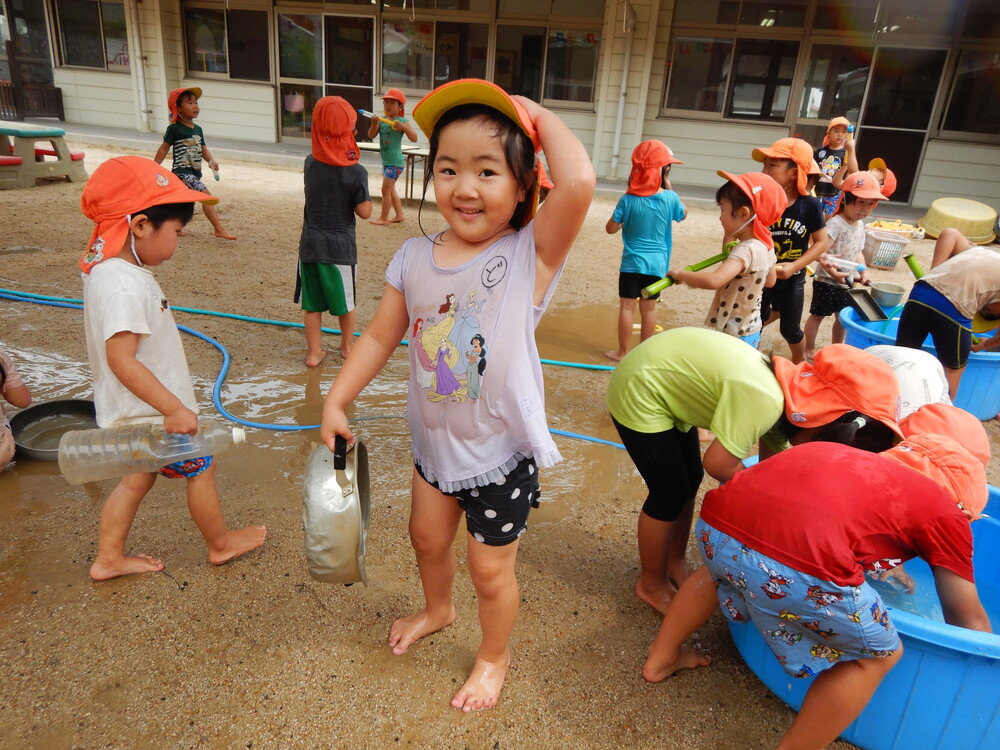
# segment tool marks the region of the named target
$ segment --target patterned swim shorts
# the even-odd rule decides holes
[[[197,476],[207,470],[212,464],[215,459],[211,456],[182,460],[160,468],[157,473],[168,478],[192,478]]]
[[[190,189],[201,192],[208,192],[207,188],[203,182],[199,178],[192,174],[188,173],[181,173],[175,172],[174,174]]]
[[[395,166],[383,166],[383,175],[388,179],[396,181],[405,169],[403,167]]]
[[[812,676],[842,661],[888,657],[900,647],[900,639],[879,594],[866,582],[853,586],[842,586],[798,571],[743,544],[699,519],[695,531],[707,567],[714,580],[720,605],[729,620],[741,623],[752,622],[787,673],[799,678]]]

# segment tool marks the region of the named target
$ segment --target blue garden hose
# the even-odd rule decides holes
[[[178,329],[211,344],[222,354],[223,361],[213,387],[212,400],[217,410],[225,419],[253,428],[289,432],[317,429],[322,425],[280,425],[260,423],[246,420],[231,414],[222,403],[221,390],[229,369],[231,358],[227,350],[221,343],[198,331],[179,324]],[[49,296],[0,288],[0,299],[27,302],[49,306],[83,310],[82,300]],[[293,328],[303,328],[304,324],[184,307],[172,307],[171,309],[183,312],[231,319],[249,322]],[[549,428],[552,434],[625,449],[623,444],[586,435]],[[543,364],[592,370],[613,370],[612,366],[566,362],[542,359]],[[382,415],[378,416],[354,418],[353,421],[389,418],[399,418],[399,415]],[[325,327],[320,330],[326,333],[340,334],[340,330]],[[408,340],[402,340],[402,345],[408,345]]]

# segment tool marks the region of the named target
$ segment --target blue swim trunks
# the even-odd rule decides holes
[[[741,623],[752,622],[787,673],[796,677],[810,677],[842,661],[888,657],[900,647],[900,640],[878,593],[866,582],[856,586],[843,586],[802,573],[750,548],[699,519],[695,531],[703,557],[715,583],[720,604],[728,619]]]
[[[404,170],[403,167],[387,165],[382,167],[384,177],[391,180],[397,180]]]
[[[191,173],[175,172],[174,174],[190,189],[201,192],[208,192],[207,188],[203,182],[197,177]]]
[[[184,460],[169,464],[159,469],[157,473],[168,478],[192,478],[197,476],[207,470],[212,464],[214,460],[214,456],[208,456],[197,458]]]

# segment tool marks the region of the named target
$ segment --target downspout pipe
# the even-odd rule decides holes
[[[140,131],[148,132],[152,130],[150,120],[150,113],[146,83],[145,58],[142,47],[141,38],[141,31],[138,4],[139,0],[126,0],[129,18],[129,24],[132,28],[132,35],[130,55],[130,62],[136,84],[139,108]]]
[[[615,177],[620,158],[621,140],[628,85],[633,43],[635,14],[628,0],[623,1],[623,29],[626,35],[622,76],[621,80],[614,138],[610,168],[610,175]]]

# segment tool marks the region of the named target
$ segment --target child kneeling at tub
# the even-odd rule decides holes
[[[862,711],[887,673],[902,656],[902,645],[884,602],[864,578],[919,555],[931,566],[946,623],[989,633],[990,624],[973,581],[971,521],[979,516],[987,500],[984,464],[957,442],[944,434],[915,435],[879,455],[832,443],[804,443],[737,474],[723,486],[706,494],[696,532],[718,602],[709,586],[688,586],[689,578],[671,607],[657,643],[650,648],[665,658],[658,664],[647,662],[644,677],[658,682],[679,668],[706,665],[709,657],[679,647],[694,622],[719,604],[732,622],[753,624],[788,674],[800,678],[816,677],[779,748],[822,748],[835,739]],[[685,590],[695,594],[685,601]]]

